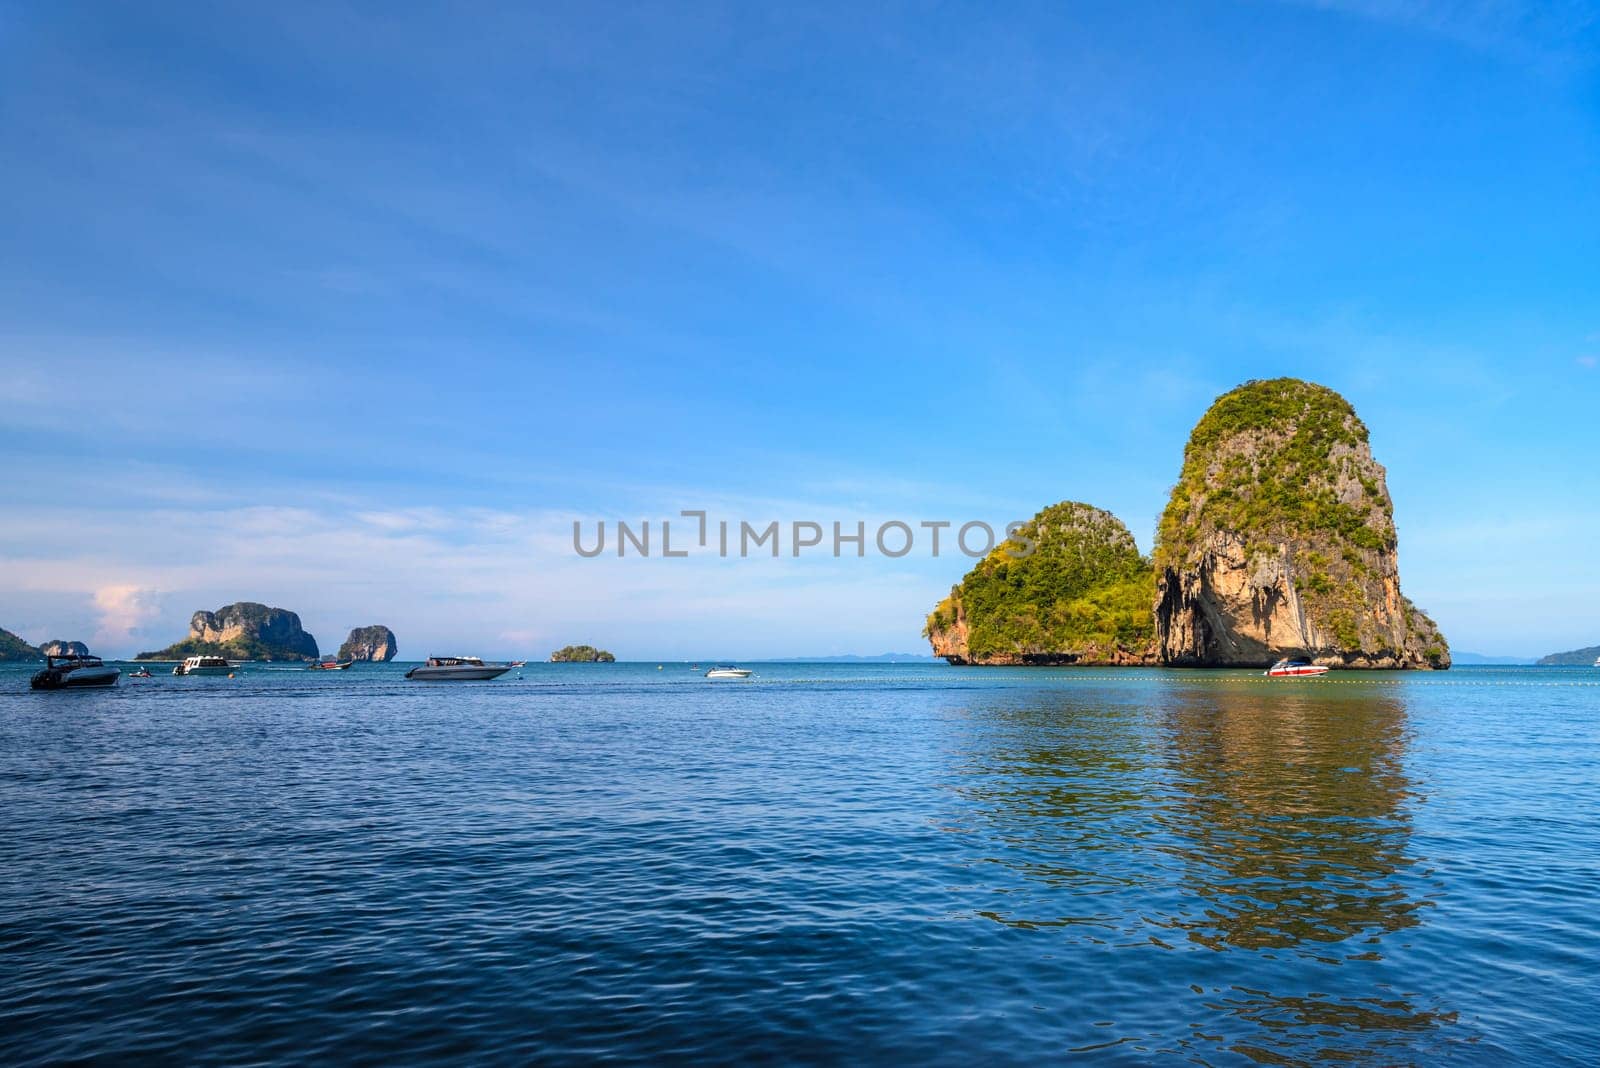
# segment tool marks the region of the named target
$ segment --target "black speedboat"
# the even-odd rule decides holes
[[[31,678],[30,685],[33,690],[52,690],[70,688],[104,687],[115,685],[121,673],[119,668],[105,666],[99,657],[85,656],[50,656],[46,658],[46,667]]]

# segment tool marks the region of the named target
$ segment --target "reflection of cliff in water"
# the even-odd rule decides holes
[[[982,860],[972,892],[975,913],[1013,928],[1040,930],[1084,948],[1109,989],[1120,982],[1133,991],[1113,1026],[1144,1037],[1161,1027],[1152,995],[1169,1007],[1176,1028],[1166,1040],[1203,1058],[1219,1050],[1251,1059],[1297,1063],[1307,1057],[1408,1060],[1460,1039],[1437,1029],[1455,1017],[1405,985],[1404,968],[1385,957],[1385,942],[1421,922],[1429,880],[1410,850],[1412,785],[1404,765],[1407,730],[1403,703],[1370,687],[1282,686],[1222,677],[1135,690],[1048,696],[1040,707],[984,709],[955,783],[963,804],[950,829],[976,837]]]
[[[1404,707],[1391,697],[1328,698],[1330,690],[1206,683],[1170,687],[1126,701],[1053,701],[1043,707],[986,709],[978,747],[968,753],[956,788],[966,803],[958,829],[979,834],[991,844],[989,861],[1026,877],[978,910],[996,921],[1025,927],[1091,923],[1127,934],[1148,934],[1152,924],[1202,946],[1328,952],[1328,945],[1361,935],[1373,938],[1414,925],[1423,902],[1400,881],[1409,867],[1409,785],[1403,765]],[[1158,888],[1161,908],[1152,910],[1148,891]]]
[[[1160,848],[1181,865],[1181,880],[1205,905],[1203,913],[1174,917],[1171,923],[1192,941],[1214,948],[1297,948],[1302,952],[1325,953],[1331,944],[1360,936],[1375,946],[1383,935],[1415,925],[1421,905],[1397,877],[1412,863],[1407,851],[1412,821],[1405,805],[1410,788],[1401,761],[1405,730],[1403,705],[1388,698],[1335,699],[1262,687],[1223,694],[1191,691],[1169,705],[1166,717],[1169,802],[1156,807],[1153,818],[1167,831]]]

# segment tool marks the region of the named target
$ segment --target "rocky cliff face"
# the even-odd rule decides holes
[[[1132,665],[1156,663],[1154,629],[1149,607],[1154,587],[1151,569],[1124,525],[1111,513],[1070,500],[1043,510],[1019,531],[1019,540],[1001,545],[974,568],[929,617],[925,631],[935,654],[957,665]]]
[[[304,632],[297,613],[252,602],[241,602],[225,606],[216,612],[198,611],[191,617],[189,638],[163,650],[138,654],[140,659],[179,659],[192,655],[221,655],[236,659],[307,660],[317,659],[318,648],[313,636]]]
[[[15,634],[0,628],[0,662],[29,662],[41,659],[43,655],[41,650],[32,646]]]
[[[1332,390],[1290,378],[1248,383],[1219,398],[1194,429],[1185,451],[1183,469],[1161,521],[1155,558],[1157,584],[1155,623],[1161,660],[1179,666],[1258,666],[1287,655],[1305,655],[1328,666],[1372,668],[1448,668],[1449,647],[1433,622],[1401,594],[1397,560],[1397,539],[1384,468],[1371,456],[1367,430],[1348,403]]]
[[[388,662],[394,659],[398,650],[397,641],[392,631],[386,626],[374,625],[353,629],[338,651],[337,658],[341,661],[351,660]]]
[[[55,640],[44,643],[40,648],[40,652],[47,656],[88,656],[89,650],[85,643],[74,641]]]

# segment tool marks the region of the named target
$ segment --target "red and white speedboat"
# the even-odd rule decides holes
[[[1313,664],[1308,658],[1282,659],[1272,665],[1263,675],[1269,677],[1304,677],[1319,676],[1327,673],[1330,669],[1326,666]]]

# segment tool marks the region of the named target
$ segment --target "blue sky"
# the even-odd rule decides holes
[[[1341,390],[1365,418],[1397,504],[1404,589],[1436,616],[1457,649],[1531,655],[1600,641],[1600,430],[1600,20],[1593,5],[1334,2],[1170,5],[758,5],[456,6],[0,4],[0,440],[10,461],[0,521],[0,624],[34,640],[71,636],[119,654],[176,640],[194,609],[249,598],[296,609],[327,649],[353,625],[388,622],[407,656],[459,649],[540,656],[565,641],[590,641],[640,659],[917,650],[922,616],[968,566],[965,559],[581,560],[570,551],[570,521],[659,518],[697,507],[734,520],[1020,519],[1059,499],[1084,499],[1121,515],[1146,550],[1189,429],[1215,395],[1248,378],[1296,374]]]

